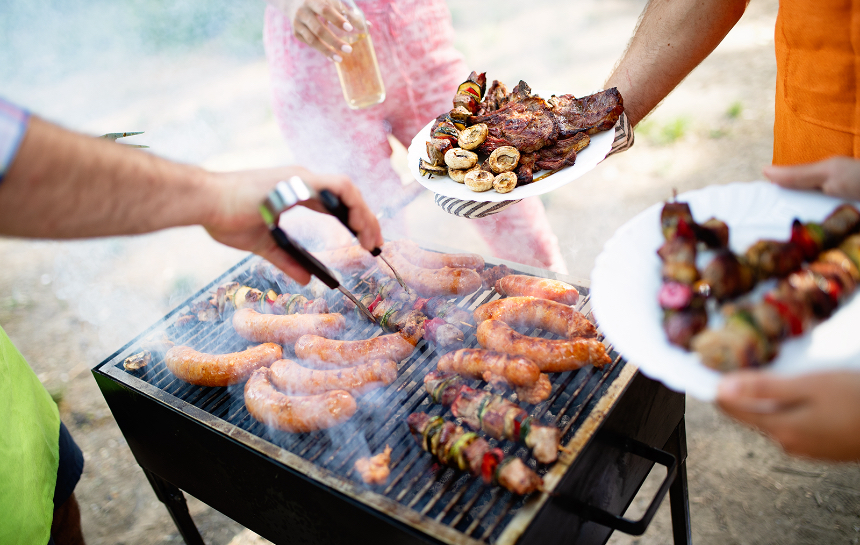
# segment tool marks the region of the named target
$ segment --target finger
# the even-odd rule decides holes
[[[774,426],[780,419],[805,403],[808,398],[808,394],[804,378],[784,378],[765,373],[748,371],[731,374],[725,377],[718,387],[717,404],[725,413],[739,421],[766,431]]]
[[[830,173],[829,166],[826,161],[808,164],[789,166],[781,166],[771,165],[764,168],[763,173],[769,180],[783,187],[794,189],[821,189],[828,178]]]
[[[314,3],[314,11],[322,18],[337,28],[342,29],[347,32],[351,32],[354,28],[344,16],[338,6],[331,5],[331,3],[324,1]],[[344,13],[346,11],[344,7],[343,9]]]
[[[383,241],[380,225],[377,219],[362,197],[360,192],[356,186],[347,181],[342,191],[341,199],[350,211],[349,220],[350,226],[358,235],[358,239],[362,246],[369,250],[371,250],[382,245]]]
[[[341,44],[321,22],[315,13],[304,5],[297,13],[294,23],[294,35],[300,40],[319,52],[326,57],[335,62],[341,62],[342,58],[338,53],[341,47]],[[333,48],[329,43],[338,43]]]

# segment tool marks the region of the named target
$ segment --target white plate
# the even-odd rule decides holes
[[[664,203],[657,203],[630,220],[615,233],[597,259],[592,275],[591,295],[595,316],[607,337],[627,359],[638,366],[643,373],[678,391],[685,392],[704,401],[713,401],[721,374],[702,365],[696,354],[669,344],[661,325],[662,313],[656,298],[661,285],[661,262],[655,251],[664,243],[660,227],[660,213]],[[836,206],[845,201],[817,193],[787,190],[766,182],[750,182],[708,187],[679,195],[677,200],[689,203],[694,218],[701,223],[713,216],[725,221],[730,229],[730,248],[737,253],[742,253],[753,243],[762,238],[785,240],[789,239],[792,220],[796,217],[803,221],[822,221]],[[860,368],[860,297],[853,296],[830,318],[802,336],[783,342],[779,355],[767,369],[780,374],[801,374],[836,368]]]
[[[430,178],[421,176],[418,167],[420,158],[427,159],[426,144],[430,139],[429,131],[435,119],[423,128],[413,139],[408,149],[408,165],[413,177],[426,188],[438,194],[463,200],[472,200],[486,202],[499,202],[541,195],[567,184],[593,169],[610,151],[614,138],[614,128],[592,135],[589,145],[577,154],[575,164],[560,170],[546,178],[530,184],[516,188],[511,192],[502,194],[495,191],[477,192],[472,191],[463,184],[457,183],[447,176],[434,176]],[[534,173],[535,179],[550,171],[543,170]],[[548,98],[550,94],[537,93]]]

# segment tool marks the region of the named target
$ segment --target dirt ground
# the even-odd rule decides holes
[[[244,255],[210,241],[200,228],[184,228],[138,237],[69,242],[0,240],[0,322],[60,404],[61,415],[86,455],[86,468],[77,490],[88,544],[144,545],[181,542],[173,524],[137,466],[90,373],[91,368]],[[596,257],[614,230],[639,212],[677,191],[730,182],[761,179],[760,168],[771,161],[774,80],[773,31],[777,0],[754,0],[743,18],[718,49],[638,129],[634,149],[604,162],[583,178],[543,198],[572,276],[587,279]],[[271,112],[266,62],[258,55],[236,56],[203,47],[180,53],[135,56],[132,62],[80,62],[46,85],[41,78],[23,76],[0,81],[0,93],[52,119],[89,134],[134,130],[147,131],[130,141],[147,144],[154,153],[220,170],[289,164],[294,159],[280,137]],[[860,542],[860,468],[857,464],[831,465],[789,458],[763,436],[732,423],[711,405],[687,399],[688,469],[693,539],[698,544],[799,544]],[[583,94],[598,89],[623,50],[644,0],[586,0],[574,3],[531,0],[528,12],[511,0],[495,2],[450,2],[461,50],[471,66],[507,83],[523,78],[536,88]],[[484,253],[489,250],[467,221],[444,214],[425,193],[407,208],[408,223],[415,238]],[[207,544],[258,543],[249,531],[191,497],[191,512]],[[644,537],[613,535],[612,544],[658,544],[672,541],[668,505],[664,505]],[[628,513],[641,513],[653,494],[660,475],[652,475]],[[399,148],[392,159],[403,170],[405,153]]]

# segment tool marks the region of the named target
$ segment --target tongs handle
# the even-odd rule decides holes
[[[302,266],[307,271],[318,278],[327,286],[331,289],[339,289],[340,283],[330,269],[329,269],[303,247],[297,243],[278,226],[274,226],[269,229],[278,246],[286,252]]]
[[[318,198],[329,213],[340,221],[354,236],[358,237],[358,233],[349,226],[349,210],[335,194],[325,189],[318,192]],[[381,248],[377,247],[370,251],[371,255],[375,257],[381,255]]]

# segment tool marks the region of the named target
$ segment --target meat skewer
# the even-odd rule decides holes
[[[505,456],[501,449],[491,448],[488,442],[473,432],[468,432],[452,422],[447,422],[441,417],[433,417],[421,412],[410,414],[406,419],[413,436],[423,449],[431,454],[441,463],[462,471],[467,471],[474,476],[479,476],[487,484],[497,484],[517,495],[525,495],[540,489],[542,485],[542,479],[516,456]]]
[[[438,372],[428,373],[424,379],[425,389],[430,395],[434,402],[451,407],[454,416],[461,418],[466,425],[475,430],[482,430],[492,437],[500,440],[506,439],[524,444],[531,449],[535,459],[542,463],[553,463],[557,458],[561,436],[557,427],[545,425],[529,416],[527,412],[514,403],[501,396],[482,390],[475,390],[465,385],[462,377],[455,374]]]

